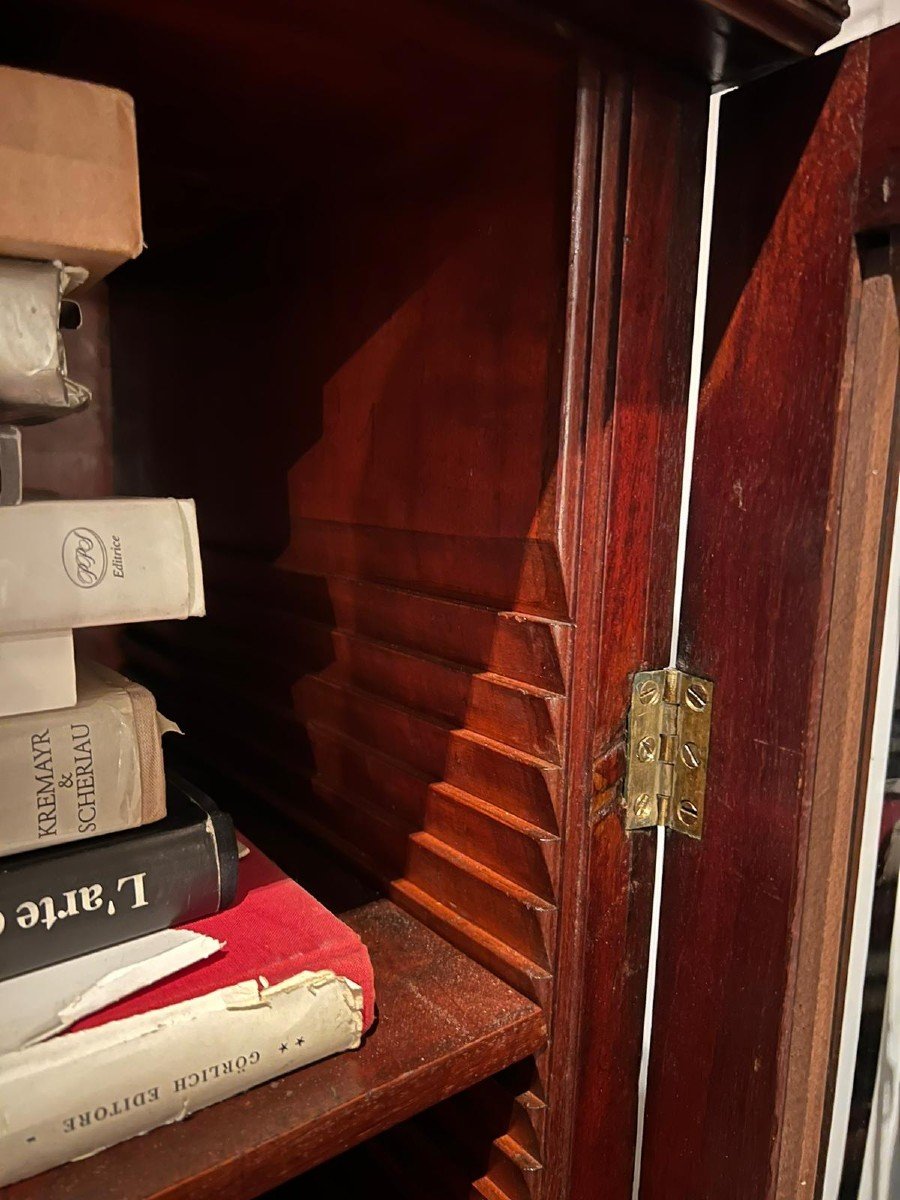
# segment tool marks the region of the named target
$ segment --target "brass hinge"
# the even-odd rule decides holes
[[[630,831],[660,825],[697,839],[702,836],[713,691],[713,682],[673,669],[638,672],[634,677],[629,715],[625,791],[626,829]]]

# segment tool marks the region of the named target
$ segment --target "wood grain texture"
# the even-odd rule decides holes
[[[852,923],[856,897],[865,812],[864,804],[857,802],[847,853],[848,862],[844,925],[836,974],[834,1013],[826,1093],[826,1115],[833,1101],[849,968]],[[890,562],[900,480],[900,399],[895,395],[894,420],[884,496],[884,507],[880,533],[879,566],[874,588],[872,644],[880,644],[883,633],[891,574]],[[895,303],[900,314],[900,229],[893,227],[888,237],[868,248],[873,257],[869,268],[873,274],[888,273],[894,282]],[[864,765],[870,763],[874,730],[872,720],[867,718],[862,727],[858,788],[863,788]],[[871,662],[865,700],[867,715],[874,711],[878,679],[877,662]],[[827,1142],[823,1139],[818,1168],[823,1171]]]
[[[900,125],[896,116],[900,108],[900,28],[893,26],[870,38],[869,88],[867,94],[857,217],[858,228],[862,230],[884,229],[900,224]]]
[[[176,1200],[249,1199],[409,1115],[534,1052],[545,1035],[540,1010],[387,901],[377,901],[344,917],[369,947],[378,982],[378,1024],[359,1050],[334,1057],[200,1112],[185,1121],[132,1140],[93,1157],[3,1189],[4,1200],[122,1200]]]
[[[897,304],[886,251],[879,249],[865,254],[857,320],[848,322],[848,352],[845,363],[847,422],[846,455],[834,487],[840,496],[835,565],[806,859],[800,883],[800,926],[784,1115],[776,1193],[779,1200],[790,1200],[807,1189],[813,1195],[830,1125],[830,1066],[837,997],[846,987],[840,972],[843,945],[852,919],[848,879],[859,848],[853,832],[858,829],[868,781],[869,744],[883,620],[877,604],[885,565],[885,526],[891,526],[897,464],[892,459],[900,337]]]
[[[849,297],[868,47],[862,44],[737,92],[722,101],[718,182],[712,244],[705,376],[701,392],[689,523],[679,659],[686,668],[716,680],[716,712],[709,763],[707,818],[702,844],[670,838],[667,849],[641,1188],[642,1200],[759,1199],[773,1195],[785,1095],[801,913],[797,906],[809,834],[832,595],[834,528],[839,500],[833,485],[842,456],[841,378]]]
[[[603,93],[603,141],[597,199],[599,219],[594,275],[595,299],[590,346],[581,558],[573,669],[566,855],[563,877],[570,907],[564,906],[558,972],[565,982],[550,1049],[552,1102],[548,1109],[549,1139],[567,1140],[566,1177],[551,1178],[548,1195],[592,1196],[600,1174],[609,1198],[630,1196],[636,1126],[638,1069],[654,858],[653,840],[625,837],[618,803],[630,672],[666,659],[669,642],[707,106],[702,93],[655,72],[639,71],[633,77],[607,76]]]

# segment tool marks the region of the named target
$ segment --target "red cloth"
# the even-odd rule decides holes
[[[364,1028],[368,1029],[374,1019],[374,976],[370,958],[359,936],[286,875],[256,848],[249,844],[249,853],[240,861],[238,887],[233,907],[184,927],[226,943],[224,950],[78,1022],[72,1030],[85,1029],[175,1004],[261,975],[272,985],[305,970],[329,970],[358,984],[364,991]]]

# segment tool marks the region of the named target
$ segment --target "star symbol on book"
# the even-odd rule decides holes
[[[286,1052],[288,1047],[286,1043],[281,1043],[279,1048],[281,1053],[282,1053]]]
[[[297,1047],[301,1047],[304,1043],[304,1039],[302,1037],[298,1037],[300,1038],[297,1038],[295,1043]]]

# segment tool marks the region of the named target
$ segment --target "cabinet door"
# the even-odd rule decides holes
[[[640,1193],[642,1200],[789,1200],[816,1195],[828,1127],[833,1047],[843,985],[845,932],[852,912],[855,830],[867,753],[898,466],[892,448],[897,367],[896,242],[890,227],[900,221],[900,30],[895,29],[731,93],[722,100],[704,355],[689,517],[679,649],[680,666],[716,681],[703,841],[669,836],[665,855],[660,938]]]

